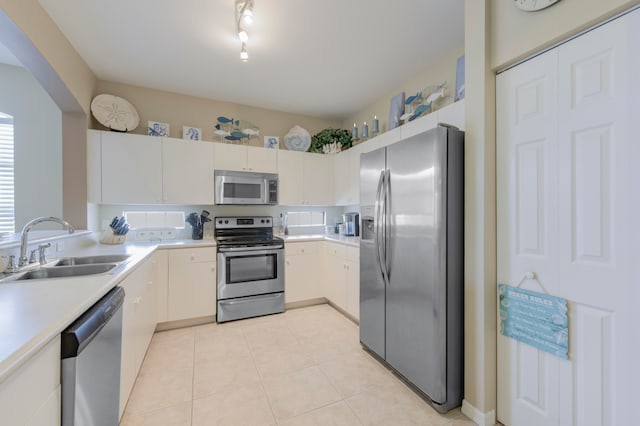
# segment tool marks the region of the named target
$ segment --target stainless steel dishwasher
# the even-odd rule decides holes
[[[113,426],[119,424],[119,400],[122,327],[122,308],[125,292],[121,287],[115,287],[84,313],[62,333],[61,339],[62,399],[62,426],[76,425]]]

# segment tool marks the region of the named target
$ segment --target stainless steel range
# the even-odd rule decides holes
[[[273,218],[265,216],[257,217],[215,217],[215,238],[217,242],[217,263],[218,267],[217,286],[217,321],[221,322],[283,312],[285,303],[284,292],[284,244],[282,239],[273,236]]]

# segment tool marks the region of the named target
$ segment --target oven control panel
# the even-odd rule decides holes
[[[273,219],[269,216],[259,216],[255,217],[216,217],[214,221],[216,229],[226,229],[249,228],[272,228],[273,224]]]

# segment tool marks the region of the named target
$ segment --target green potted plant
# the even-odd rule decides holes
[[[324,153],[334,153],[352,147],[352,137],[350,131],[343,129],[339,129],[327,128],[312,136],[309,152]]]

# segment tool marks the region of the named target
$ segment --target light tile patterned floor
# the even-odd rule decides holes
[[[346,425],[474,425],[457,408],[442,416],[411,391],[390,372],[360,348],[357,325],[326,304],[288,311],[281,314],[221,324],[213,324],[155,333],[120,425],[180,426],[223,425],[253,426],[266,425]]]

